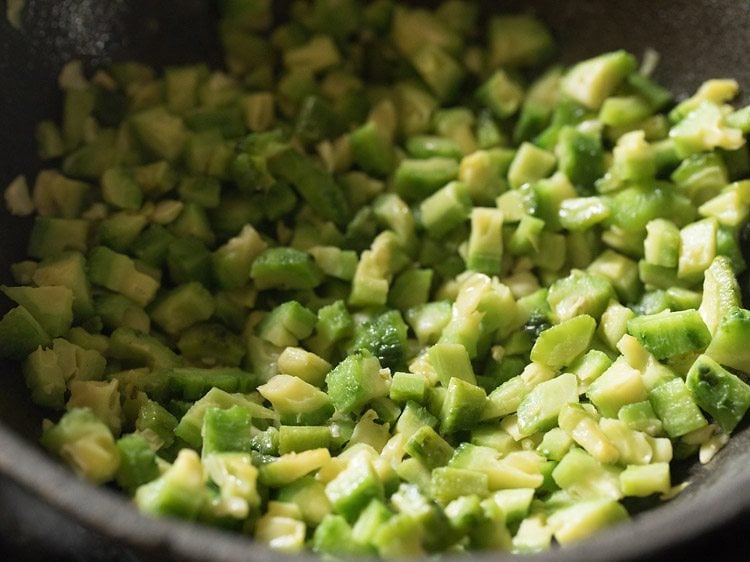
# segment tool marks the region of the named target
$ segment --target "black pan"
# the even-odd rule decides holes
[[[244,538],[179,522],[149,519],[139,515],[126,499],[106,489],[95,489],[80,481],[36,445],[44,412],[31,405],[17,365],[2,365],[0,400],[0,549],[0,558],[32,560],[301,560],[313,558],[277,554]],[[32,177],[40,166],[35,156],[34,127],[40,119],[60,116],[56,77],[61,65],[71,58],[81,58],[90,67],[113,60],[137,59],[158,65],[204,60],[221,63],[215,35],[216,9],[213,2],[196,0],[27,0],[20,32],[0,18],[0,187],[22,172]],[[484,2],[487,9],[534,11],[552,27],[564,48],[562,59],[569,62],[607,50],[625,48],[640,57],[649,46],[663,57],[655,76],[679,95],[688,95],[707,77],[733,77],[750,90],[750,2],[743,0],[659,0],[566,1],[557,0],[489,2]],[[531,561],[672,560],[704,556],[722,560],[739,558],[741,544],[750,528],[750,428],[746,421],[724,450],[706,467],[695,465],[682,468],[691,485],[675,500],[576,546],[522,559]],[[0,281],[8,282],[7,265],[23,257],[29,222],[11,217],[0,210]],[[474,555],[471,560],[504,560],[501,554]]]

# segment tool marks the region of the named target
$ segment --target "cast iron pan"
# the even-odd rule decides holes
[[[2,366],[0,394],[0,546],[16,558],[54,560],[302,560],[314,558],[278,554],[238,536],[174,521],[149,519],[138,514],[125,498],[107,489],[94,489],[79,480],[35,445],[45,413],[31,405],[17,365]],[[33,178],[40,165],[35,156],[34,127],[40,119],[60,117],[56,77],[62,63],[80,57],[90,68],[114,60],[142,60],[158,66],[204,60],[220,65],[220,54],[215,35],[216,9],[213,2],[196,0],[27,0],[21,31],[0,20],[0,187],[22,172]],[[640,57],[648,46],[663,56],[655,76],[680,96],[689,95],[706,77],[733,77],[750,90],[750,2],[737,0],[663,1],[616,0],[608,1],[503,1],[502,10],[526,10],[536,13],[552,27],[564,48],[562,59],[569,62],[611,49],[625,48]],[[750,431],[747,421],[717,457],[706,467],[694,465],[681,468],[692,484],[676,499],[578,545],[541,555],[521,558],[528,561],[663,560],[699,555],[725,560],[738,554],[744,531],[750,530]],[[23,257],[29,222],[14,218],[0,211],[0,281],[8,282],[7,265]],[[472,560],[505,560],[501,553],[474,554]],[[484,7],[497,10],[497,2],[487,1]]]

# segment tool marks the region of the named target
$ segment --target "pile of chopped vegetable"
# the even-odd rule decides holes
[[[628,517],[623,498],[674,495],[669,462],[696,456],[707,463],[741,421],[750,404],[750,311],[743,308],[736,277],[746,266],[737,240],[750,212],[750,107],[736,110],[728,104],[739,91],[734,80],[710,80],[679,104],[624,51],[609,52],[567,68],[554,63],[555,44],[550,31],[530,15],[480,15],[471,1],[447,0],[433,10],[398,5],[395,1],[322,0],[294,2],[291,17],[275,25],[270,0],[224,0],[220,31],[226,58],[224,71],[199,64],[155,70],[137,62],[111,64],[88,76],[73,62],[62,72],[63,122],[42,121],[37,129],[40,157],[50,163],[29,189],[22,175],[4,192],[10,212],[34,215],[27,260],[10,266],[16,285],[1,288],[14,305],[0,321],[0,355],[20,361],[32,398],[58,420],[45,422],[41,443],[89,481],[118,484],[146,514],[178,517],[244,533],[274,548],[336,555],[377,554],[384,558],[480,548],[532,552],[570,543]]]

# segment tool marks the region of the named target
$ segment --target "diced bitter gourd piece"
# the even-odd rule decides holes
[[[451,100],[459,89],[466,73],[464,69],[453,56],[437,45],[429,43],[425,43],[409,57],[410,62],[423,80],[439,100]]]
[[[647,434],[631,429],[623,422],[618,419],[602,418],[599,421],[600,428],[619,452],[618,464],[631,464],[644,465],[651,462],[653,458],[653,451]]]
[[[558,427],[554,427],[544,433],[544,437],[535,450],[550,460],[557,461],[561,460],[570,449],[573,444],[572,438],[562,429]]]
[[[709,218],[689,224],[680,231],[680,250],[678,262],[678,277],[689,281],[702,278],[706,269],[710,266],[716,254],[717,222],[715,218]]]
[[[339,225],[345,224],[349,217],[349,206],[342,189],[330,174],[319,166],[311,159],[291,147],[271,155],[268,160],[268,168],[273,174],[294,186],[304,200],[318,213],[324,218],[330,220]]]
[[[745,203],[742,195],[738,189],[732,189],[731,185],[719,194],[703,203],[698,209],[700,215],[706,217],[713,217],[722,225],[730,227],[736,227],[744,223],[748,217],[749,211]]]
[[[399,513],[410,516],[419,523],[422,530],[421,542],[425,549],[432,552],[443,550],[455,542],[458,538],[443,510],[431,500],[428,495],[413,484],[401,484],[395,493],[391,495],[390,502]]]
[[[579,498],[588,499],[606,498],[612,500],[616,500],[622,497],[618,478],[619,470],[611,466],[606,465],[592,457],[588,452],[578,448],[573,448],[565,455],[552,472],[552,476],[558,486]]]
[[[685,118],[689,113],[697,108],[704,102],[710,102],[716,104],[721,104],[732,100],[737,94],[739,90],[739,85],[735,79],[709,79],[702,83],[696,92],[690,97],[681,102],[669,112],[669,119],[673,122],[678,122]]]
[[[604,173],[604,153],[599,136],[579,130],[573,127],[567,126],[560,131],[556,150],[559,170],[565,174],[580,195],[591,195],[594,191],[594,184]]]
[[[104,201],[117,208],[135,211],[140,210],[143,200],[143,195],[132,171],[122,167],[114,167],[106,170],[101,178],[102,194]]]
[[[570,231],[587,231],[592,227],[608,218],[610,213],[609,206],[604,198],[596,196],[578,197],[563,200],[560,204],[559,211],[559,221],[561,226]]]
[[[456,377],[466,381],[472,384],[476,384],[476,380],[468,353],[465,347],[459,344],[449,343],[438,343],[429,348],[428,355],[430,363],[434,369],[441,383],[447,387],[452,377]]]
[[[496,67],[534,66],[542,62],[550,53],[554,47],[554,41],[549,31],[542,22],[532,16],[524,14],[495,16],[490,20],[488,32],[488,43],[490,66]]]
[[[86,274],[86,260],[80,252],[65,252],[54,258],[49,258],[41,262],[35,270],[33,276],[34,283],[40,286],[64,286],[72,290],[73,294],[72,308],[76,319],[88,318],[94,312],[89,283]]]
[[[663,359],[693,351],[704,350],[711,341],[711,335],[697,310],[691,309],[677,312],[666,312],[636,317],[629,320],[627,325],[628,333],[638,339],[642,345],[658,359]]]
[[[702,299],[698,310],[711,334],[715,336],[724,315],[740,306],[740,291],[730,261],[724,256],[719,255],[715,258],[705,273],[703,287]]]
[[[426,304],[428,302],[434,276],[434,270],[430,269],[414,268],[410,268],[403,271],[395,278],[388,295],[388,304],[392,307],[404,312],[408,312],[411,308]]]
[[[147,440],[138,434],[129,434],[119,439],[116,443],[120,457],[120,462],[116,476],[116,483],[129,492],[134,493],[138,487],[157,478],[160,474],[156,460],[156,453],[151,449]]]
[[[558,510],[549,517],[549,524],[554,530],[554,537],[560,544],[565,545],[581,540],[602,529],[625,520],[629,518],[627,511],[620,503],[614,500],[601,499],[580,502]]]
[[[481,102],[491,110],[498,119],[504,119],[516,113],[521,105],[524,94],[522,87],[514,80],[502,69],[497,69],[489,78],[477,91],[477,96]]]
[[[662,433],[663,427],[661,422],[656,415],[649,401],[645,400],[640,402],[623,405],[618,412],[618,419],[623,422],[633,430],[640,431],[652,436],[658,435]]]
[[[581,354],[587,349],[596,328],[596,320],[585,313],[566,320],[543,331],[536,340],[530,354],[531,360],[544,364],[553,369],[559,369],[564,366],[569,365]]]
[[[481,419],[490,419],[500,417],[515,412],[526,395],[537,385],[543,382],[551,380],[555,375],[555,371],[540,363],[532,362],[526,366],[521,374],[509,379],[493,390],[489,395]]]
[[[472,270],[489,275],[499,275],[501,271],[503,251],[502,238],[503,214],[499,209],[475,207],[471,213],[471,233],[468,244],[467,267]]]
[[[174,442],[174,431],[178,423],[177,419],[165,408],[153,400],[146,399],[139,409],[135,423],[135,428],[138,433],[148,440],[150,446],[155,450],[169,448]]]
[[[241,519],[255,514],[261,503],[257,482],[259,470],[253,465],[251,455],[246,453],[215,453],[206,458],[202,459],[206,472],[211,481],[219,487],[219,498],[211,498],[218,512],[224,516]],[[272,510],[269,505],[269,514]]]
[[[513,538],[512,546],[514,554],[533,554],[547,550],[551,544],[553,531],[548,524],[544,514],[532,514],[521,521],[517,531]]]
[[[378,359],[367,352],[359,352],[348,356],[333,369],[326,377],[326,382],[330,398],[337,411],[344,413],[355,412],[361,409],[366,403],[375,398],[387,396],[390,375],[382,370]]]
[[[45,431],[41,439],[42,445],[52,452],[58,455],[70,465],[76,473],[95,483],[104,483],[114,478],[120,462],[119,452],[110,429],[87,408],[74,408],[63,415],[59,422]]]
[[[644,254],[645,260],[649,263],[660,266],[673,268],[677,266],[680,246],[680,233],[674,223],[665,219],[657,218],[649,222],[646,226],[647,235],[644,244]]]
[[[352,535],[352,528],[344,517],[340,515],[328,514],[315,529],[312,540],[312,548],[315,553],[337,556],[349,556],[364,555],[369,553],[369,549],[365,546],[353,540]]]
[[[24,306],[18,306],[9,310],[0,321],[0,356],[17,360],[22,360],[39,346],[46,347],[51,343],[51,339],[44,329],[29,311]]]
[[[571,365],[569,370],[575,374],[583,384],[589,384],[597,378],[611,366],[612,361],[606,353],[597,349],[591,349],[579,358]]]
[[[214,299],[210,292],[197,282],[192,282],[181,285],[172,290],[154,304],[151,312],[154,322],[170,334],[175,334],[199,322],[205,321],[213,315],[215,308]]]
[[[674,378],[657,386],[649,391],[648,398],[655,412],[663,424],[664,429],[669,436],[673,438],[679,437],[708,425],[708,423],[682,379]]]
[[[626,77],[636,69],[636,61],[632,55],[624,51],[620,50],[598,56],[579,63],[569,70],[561,82],[561,92],[590,109],[595,110],[599,109],[604,101],[614,92]]]
[[[359,455],[352,459],[347,467],[326,485],[325,492],[334,511],[342,515],[349,521],[355,521],[360,512],[374,499],[383,500],[384,496],[383,485],[370,460],[364,455]]]
[[[208,408],[205,412],[201,434],[203,443],[201,453],[203,458],[215,453],[236,452],[249,452],[251,448],[251,438],[252,416],[250,411],[240,406],[234,406],[228,409],[216,408]]]
[[[264,317],[256,328],[258,336],[280,347],[295,346],[299,341],[311,335],[317,319],[315,313],[306,308],[296,301],[292,300],[281,304]]]
[[[609,345],[612,350],[616,349],[617,344],[626,333],[627,329],[627,321],[634,317],[635,313],[629,308],[616,301],[611,301],[609,305],[602,315],[598,328],[597,333],[602,340]]]
[[[255,522],[255,539],[259,542],[267,544],[271,549],[283,552],[299,552],[305,544],[305,524],[296,517],[292,517],[282,514],[273,514],[270,509]]]
[[[394,182],[396,193],[408,202],[420,201],[426,198],[448,183],[457,179],[459,171],[459,164],[454,158],[438,157],[423,159],[405,159],[401,161],[395,171]]]
[[[607,464],[615,463],[619,457],[619,452],[600,428],[594,415],[580,404],[567,404],[561,409],[558,419],[558,426],[571,436],[573,440],[587,451],[597,461]]]
[[[407,321],[414,332],[420,344],[425,345],[436,342],[439,338],[443,330],[449,323],[451,319],[451,313],[452,307],[450,302],[446,301],[433,301],[409,309],[406,314]]]
[[[328,276],[347,281],[351,281],[355,275],[358,259],[355,251],[347,250],[342,250],[335,246],[313,246],[307,250],[312,256],[315,262],[324,274]]]
[[[150,318],[143,309],[126,297],[117,293],[105,293],[97,298],[96,309],[98,315],[106,327],[112,329],[119,327],[128,327],[147,334],[150,330]]]
[[[306,450],[329,447],[331,442],[331,429],[327,426],[318,426],[280,425],[278,433],[278,450],[281,455],[293,452],[302,452]]]
[[[242,339],[223,324],[216,322],[208,322],[194,325],[184,331],[177,342],[177,347],[183,356],[190,361],[204,365],[217,365],[231,367],[236,367],[240,365],[247,351],[246,343]]]
[[[321,386],[325,379],[326,374],[331,371],[331,364],[321,357],[311,352],[298,347],[287,347],[279,356],[277,362],[278,369],[280,373],[295,376],[315,386]]]
[[[330,304],[322,307],[318,310],[318,320],[316,326],[316,336],[324,343],[330,345],[350,336],[354,325],[350,314],[342,300],[338,300]]]
[[[519,488],[514,489],[501,490],[493,493],[490,497],[501,509],[505,515],[506,519],[506,523],[510,528],[518,524],[528,515],[534,495],[534,488]]]
[[[690,112],[676,125],[671,128],[669,135],[674,142],[677,154],[681,159],[693,154],[705,151],[711,151],[717,148],[723,148],[729,150],[737,149],[744,145],[745,141],[741,130],[726,126],[723,121],[724,117],[721,107],[711,101],[706,101]]]
[[[628,496],[645,497],[657,493],[666,494],[671,487],[671,482],[669,464],[665,462],[660,462],[644,465],[628,465],[624,471],[620,473],[620,484],[624,495]]]
[[[122,294],[143,307],[150,303],[153,299],[159,287],[159,282],[148,274],[138,271],[134,262],[130,257],[113,251],[103,246],[98,246],[90,252],[88,262],[89,279],[92,283]]]
[[[564,321],[583,314],[589,315],[595,319],[599,318],[608,306],[610,300],[615,296],[611,284],[602,276],[589,274],[575,269],[571,274],[557,281],[550,286],[547,298],[548,303],[559,320]]]
[[[332,459],[330,453],[327,448],[318,448],[296,453],[292,452],[281,456],[276,460],[260,466],[259,480],[264,485],[276,488],[286,486],[311,473],[318,470]]]
[[[715,334],[707,348],[705,353],[720,364],[725,366],[734,368],[746,373],[750,372],[750,351],[745,343],[750,335],[750,311],[736,306],[730,310],[720,318]]]
[[[107,425],[115,436],[119,436],[122,424],[122,414],[118,384],[117,380],[104,381],[90,380],[71,380],[69,383],[70,397],[66,405],[67,410],[75,408],[89,408],[101,420]]]
[[[362,350],[372,353],[378,360],[381,366],[392,370],[403,368],[406,356],[407,334],[408,329],[399,311],[389,310],[355,326],[352,340],[348,347],[349,351]]]
[[[131,118],[131,123],[138,138],[148,150],[157,156],[173,162],[181,154],[188,137],[188,132],[181,118],[171,114],[163,107],[157,107],[138,113]]]
[[[441,422],[440,431],[444,434],[464,429],[470,429],[479,422],[485,406],[486,394],[482,388],[459,378],[453,377],[449,382],[446,396],[441,408],[440,415]]]
[[[272,288],[283,289],[309,289],[318,286],[323,278],[322,273],[309,254],[290,247],[278,247],[267,249],[258,255],[252,263],[250,276],[260,290]]]
[[[556,425],[560,410],[566,404],[573,402],[578,402],[578,380],[576,376],[570,373],[565,373],[549,381],[543,382],[533,388],[524,398],[519,405],[517,411],[519,432],[523,435],[527,436],[540,431],[545,431]]]
[[[403,433],[408,439],[423,426],[429,426],[433,428],[438,427],[438,419],[429,412],[427,408],[413,401],[409,401],[404,407],[400,416],[395,426],[396,433]]]
[[[483,498],[489,494],[488,484],[488,478],[486,474],[472,470],[452,467],[440,467],[432,470],[431,483],[432,496],[439,503],[445,505],[461,496],[476,495]]]
[[[282,418],[301,422],[307,424],[324,423],[333,413],[332,401],[326,393],[301,379],[290,375],[280,374],[273,377],[257,388],[258,392],[273,405],[273,409],[280,414]]]
[[[65,335],[73,323],[73,293],[68,287],[60,286],[49,286],[35,287],[21,286],[15,287],[1,286],[2,292],[30,313],[48,335],[53,338]]]
[[[541,473],[543,459],[536,453],[532,451],[511,451],[501,458],[501,453],[494,448],[463,443],[457,449],[449,464],[450,467],[472,470],[486,475],[489,491],[505,489],[530,488],[537,488],[542,485],[544,478]]]
[[[34,186],[33,201],[39,215],[44,216],[55,216],[67,219],[75,219],[79,217],[85,205],[91,186],[83,182],[70,179],[55,170],[43,170],[38,175]]]
[[[427,468],[432,469],[437,467],[446,465],[453,455],[454,451],[452,446],[446,441],[429,425],[421,426],[416,432],[414,432],[404,446],[405,451],[424,464]]]
[[[525,141],[518,149],[508,171],[508,180],[511,188],[516,189],[527,183],[542,179],[548,176],[553,170],[556,163],[556,158],[554,154]]]
[[[117,359],[122,360],[124,364],[129,365],[135,364],[139,366],[146,365],[153,368],[174,367],[181,363],[181,359],[161,341],[150,335],[141,333],[126,327],[121,327],[114,330],[110,337],[110,344],[108,350],[108,356]]]
[[[193,448],[197,450],[201,448],[202,442],[201,432],[203,425],[203,419],[208,408],[217,407],[226,409],[236,406],[240,406],[250,411],[253,418],[262,423],[277,422],[280,417],[277,413],[259,404],[244,394],[227,392],[219,388],[214,387],[204,393],[203,397],[195,401],[183,415],[174,431],[175,436],[183,440]],[[266,441],[273,440],[270,436],[266,435]],[[267,448],[272,448],[276,446],[275,442]]]
[[[413,401],[419,403],[425,403],[428,385],[427,381],[423,375],[415,373],[396,371],[393,374],[389,391],[389,396],[392,401],[401,402]]]
[[[311,526],[318,526],[331,512],[331,505],[325,493],[325,485],[311,476],[305,476],[285,487],[279,490],[278,500],[283,502],[294,503],[299,507],[302,516],[305,522]]]
[[[65,373],[59,364],[57,355],[53,349],[43,349],[39,347],[27,355],[23,367],[24,377],[27,385],[31,391],[32,400],[37,404],[53,408],[62,408],[64,404],[65,393],[67,389]]]
[[[252,225],[245,225],[238,235],[232,238],[214,252],[212,257],[213,273],[217,282],[222,288],[229,289],[242,287],[249,282],[251,268],[254,261],[267,247],[266,243]]]
[[[142,511],[153,515],[170,516],[186,519],[195,519],[208,498],[203,466],[197,453],[190,449],[182,449],[173,464],[158,478],[141,486],[136,490],[135,497],[136,504]]]
[[[602,414],[608,417],[616,417],[618,412],[623,405],[642,401],[647,398],[647,392],[639,371],[630,366],[624,358],[620,356],[611,366],[592,382],[587,392],[587,396]]]
[[[83,219],[72,219],[36,216],[30,235],[27,249],[29,256],[42,259],[56,256],[65,251],[71,250],[86,252],[88,248],[88,238],[90,222]]]
[[[724,369],[714,360],[710,356],[700,355],[692,365],[686,377],[686,385],[698,405],[718,422],[723,431],[728,434],[736,427],[743,418],[750,405],[750,386],[735,375]]]
[[[452,229],[463,223],[470,217],[471,207],[471,201],[465,184],[457,181],[452,181],[424,199],[420,205],[420,217],[422,224],[431,237],[438,239],[449,233]]]

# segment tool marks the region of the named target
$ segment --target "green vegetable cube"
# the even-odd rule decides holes
[[[627,324],[628,333],[638,339],[642,345],[658,359],[663,359],[693,351],[699,351],[705,349],[711,341],[711,335],[696,309],[682,311],[638,316],[629,320]]]
[[[207,489],[204,480],[204,470],[197,452],[187,449],[182,449],[178,455],[176,460],[167,471],[158,478],[139,487],[135,494],[135,504],[143,511],[152,515],[171,516],[186,519],[195,519],[208,499]]]
[[[87,408],[74,408],[64,414],[58,423],[47,429],[41,439],[42,445],[50,451],[58,455],[68,462],[79,475],[94,483],[103,483],[115,478],[120,462],[120,454],[110,429]]]
[[[587,349],[596,328],[596,321],[586,313],[566,320],[542,332],[537,339],[532,348],[530,356],[533,361],[537,361],[553,369],[557,369],[570,364]]]
[[[337,411],[344,413],[357,412],[368,402],[375,398],[387,396],[390,375],[383,371],[377,358],[366,352],[359,352],[348,356],[331,371],[326,377],[327,391],[330,399]]]
[[[374,469],[370,460],[363,456],[353,458],[347,467],[326,485],[325,492],[335,512],[345,517],[347,521],[355,521],[360,513],[373,499],[384,500],[383,484]]]
[[[457,377],[452,377],[449,382],[446,396],[440,411],[440,430],[442,434],[451,433],[464,429],[470,429],[479,422],[485,407],[486,393],[482,388]]]
[[[693,364],[688,372],[686,379],[687,387],[699,406],[717,420],[723,431],[729,434],[743,418],[750,405],[750,386],[735,375],[724,369],[715,361],[706,355],[700,355]]]
[[[578,401],[578,380],[576,376],[570,373],[565,373],[549,381],[543,382],[533,388],[523,399],[517,409],[518,421],[518,428],[521,435],[530,435],[539,431],[544,431],[555,426],[560,410],[565,404]]]
[[[685,383],[679,378],[675,378],[659,385],[649,391],[648,398],[655,412],[663,424],[664,429],[671,438],[679,437],[704,426],[708,423],[699,408]]]

